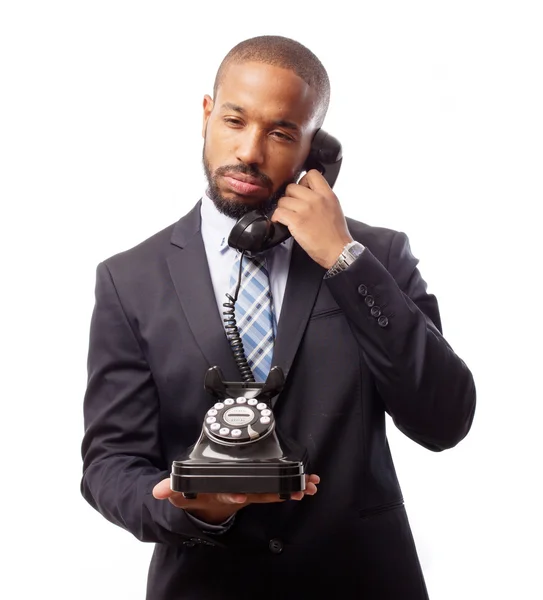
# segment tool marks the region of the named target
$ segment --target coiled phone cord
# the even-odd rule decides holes
[[[232,347],[234,358],[242,377],[243,381],[248,382],[256,382],[246,357],[241,336],[236,322],[235,311],[235,303],[237,300],[241,283],[243,259],[246,253],[242,252],[240,259],[240,265],[237,285],[235,291],[234,298],[228,292],[226,295],[228,302],[222,304],[227,310],[223,311],[226,334]]]

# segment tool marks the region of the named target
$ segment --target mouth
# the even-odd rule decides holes
[[[268,186],[259,179],[255,177],[241,173],[227,173],[222,177],[231,190],[237,194],[244,195],[261,195],[264,193],[268,194]]]

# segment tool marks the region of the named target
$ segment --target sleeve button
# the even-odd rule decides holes
[[[271,539],[269,543],[269,548],[272,553],[277,554],[281,553],[283,549],[283,543],[278,539]]]
[[[383,327],[383,328],[388,326],[389,321],[387,317],[383,315],[382,315],[378,318],[378,322],[379,326]]]
[[[381,316],[381,311],[379,306],[376,305],[371,308],[371,315],[376,318],[380,316]]]
[[[367,286],[363,284],[360,284],[358,288],[358,293],[363,296],[367,296],[368,292]]]

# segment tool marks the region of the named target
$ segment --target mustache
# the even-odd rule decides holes
[[[271,188],[273,184],[270,178],[265,174],[259,171],[258,168],[243,164],[239,164],[235,165],[218,167],[213,174],[214,179],[220,176],[224,176],[228,173],[239,173],[251,176],[257,178],[266,188]]]

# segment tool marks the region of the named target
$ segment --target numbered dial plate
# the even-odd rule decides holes
[[[206,414],[204,421],[204,428],[208,436],[218,441],[234,443],[239,442],[251,442],[261,438],[271,430],[274,424],[273,413],[268,405],[255,399],[248,399],[244,397],[235,398],[228,398],[215,404]]]

